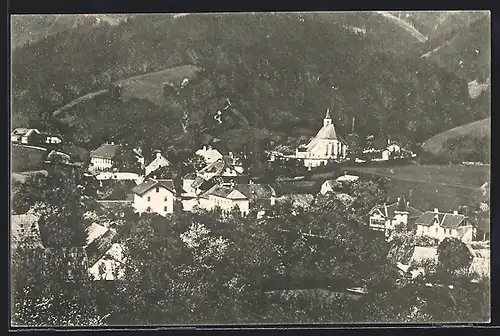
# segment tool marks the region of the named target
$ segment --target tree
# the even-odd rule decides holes
[[[47,177],[36,175],[29,178],[20,187],[18,191],[14,196],[14,206],[17,208],[32,209],[39,217],[40,235],[45,246],[83,246],[87,238],[87,234],[85,230],[87,225],[83,218],[83,214],[85,211],[86,201],[81,189],[77,187],[75,179],[67,173],[59,172],[53,172]],[[24,207],[19,205],[24,203]]]
[[[70,283],[56,277],[49,271],[44,248],[36,243],[36,237],[27,235],[22,237],[12,252],[11,282],[12,290],[12,324],[19,326],[96,326],[103,325],[109,311],[99,311],[95,300],[98,296],[94,291],[91,281],[87,278],[78,279]],[[54,267],[65,267],[62,262]]]
[[[117,153],[113,160],[113,169],[122,172],[130,172],[140,174],[142,173],[142,168],[140,164],[131,150],[124,148],[120,148]]]
[[[443,269],[453,275],[458,273],[460,274],[467,273],[474,257],[471,253],[467,246],[463,242],[456,238],[450,237],[446,237],[439,245],[437,250],[438,256],[438,260]]]

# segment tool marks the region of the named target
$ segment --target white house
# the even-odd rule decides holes
[[[237,206],[238,206],[243,215],[247,215],[250,209],[263,210],[269,209],[275,205],[276,199],[276,194],[274,189],[268,184],[236,184],[229,183],[221,185],[216,185],[209,189],[207,192],[203,193],[199,199],[199,207],[209,210],[213,209],[218,206],[224,211],[230,211]]]
[[[210,164],[222,158],[223,156],[218,150],[214,149],[210,146],[202,146],[204,147],[200,149],[195,152],[195,154],[202,156],[207,164]]]
[[[409,202],[406,202],[405,197],[402,196],[398,198],[397,202],[388,205],[386,204],[378,205],[371,209],[369,213],[369,228],[375,231],[382,231],[387,238],[398,224],[411,224],[422,215],[422,212],[410,206]]]
[[[336,180],[327,180],[321,185],[320,192],[321,194],[325,194],[330,193],[336,191],[337,188],[340,188],[340,183],[335,181]]]
[[[133,206],[136,212],[140,213],[149,212],[156,213],[163,216],[169,213],[172,213],[174,208],[175,194],[175,190],[173,180],[169,179],[161,179],[156,180],[152,179],[147,179],[147,180],[133,188],[134,197]]]
[[[162,155],[161,151],[157,150],[155,152],[154,150],[155,157],[150,163],[146,164],[145,169],[145,175],[146,177],[150,175],[153,172],[163,167],[167,167],[171,165],[171,163]]]
[[[95,150],[90,153],[90,163],[89,170],[94,171],[103,171],[110,170],[113,165],[113,160],[120,150],[120,146],[112,143],[105,143]]]
[[[225,185],[215,185],[207,191],[200,196],[199,201],[199,206],[207,210],[211,210],[219,206],[223,211],[230,211],[237,206],[243,215],[249,214],[250,201],[244,194],[237,190],[233,186]]]
[[[433,211],[427,211],[417,218],[415,222],[416,228],[416,234],[422,236],[427,236],[442,240],[447,237],[452,237],[457,238],[465,242],[469,242],[472,241],[475,234],[475,228],[468,222],[468,218],[466,216],[455,211],[451,213],[440,212],[436,207]]]
[[[63,139],[61,135],[57,134],[44,134],[45,139],[45,143],[52,144],[61,144],[63,141]]]
[[[326,164],[332,160],[336,161],[344,159],[346,156],[347,145],[341,138],[337,136],[337,133],[331,119],[329,108],[324,119],[323,126],[312,140],[305,146],[300,146],[296,151],[296,157],[304,160],[304,165],[309,168],[311,168]]]
[[[18,143],[27,144],[32,142],[34,137],[42,135],[41,134],[41,133],[38,129],[18,128],[17,128],[12,131],[11,136],[11,141],[14,143]]]
[[[388,141],[388,145],[382,152],[382,160],[389,160],[392,155],[397,155],[401,153],[401,147],[395,143],[391,143],[389,139]]]

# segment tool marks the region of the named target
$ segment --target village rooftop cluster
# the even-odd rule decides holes
[[[258,183],[248,175],[241,163],[241,156],[230,152],[226,153],[210,146],[204,146],[192,154],[203,159],[204,165],[196,171],[182,176],[180,183],[173,178],[170,171],[171,163],[160,150],[154,150],[152,157],[145,157],[139,148],[129,149],[125,146],[109,142],[91,152],[84,176],[102,185],[117,182],[126,182],[130,187],[124,198],[98,201],[104,206],[119,204],[132,207],[137,214],[155,213],[164,217],[174,212],[176,204],[180,204],[182,211],[194,212],[198,209],[212,210],[219,207],[224,213],[238,209],[244,217],[254,213],[257,219],[265,217],[278,202],[289,201],[296,207],[306,208],[313,203],[317,195],[296,193],[279,195],[270,183]],[[437,209],[415,209],[402,194],[397,200],[377,205],[366,214],[366,226],[388,238],[399,223],[412,225],[415,235],[440,241],[447,237],[457,238],[468,244],[474,240],[489,241],[489,230],[471,222],[467,216],[456,211],[444,212]],[[269,163],[279,160],[300,160],[306,168],[310,170],[336,162],[344,162],[350,149],[337,133],[328,109],[321,128],[313,139],[306,145],[301,145],[293,156],[275,152],[268,152]],[[96,244],[106,249],[104,256],[102,252],[95,258],[76,249],[68,249],[68,253],[89,259],[89,271],[97,279],[101,273],[103,279],[113,279],[118,276],[117,267],[124,261],[120,259],[121,244],[113,243],[114,230],[95,224],[89,228],[88,246]],[[44,148],[48,151],[47,162],[74,165],[69,155],[60,149],[65,140],[59,134],[46,134],[34,129],[15,129],[11,135],[12,143],[17,146]],[[385,161],[416,156],[413,152],[403,149],[397,143],[389,142],[386,148],[381,150],[365,149],[364,153],[370,153],[375,161]],[[360,180],[360,176],[344,174],[335,179],[323,181],[318,194],[335,194],[341,198],[350,199],[350,195],[341,192],[342,185]],[[115,166],[115,161],[125,150],[130,164],[140,167],[139,171],[118,170]],[[304,176],[294,176],[289,180],[300,180]],[[357,158],[355,162],[364,162]],[[25,217],[34,216],[26,213]],[[108,243],[101,243],[104,238]],[[408,266],[401,265],[402,270]]]

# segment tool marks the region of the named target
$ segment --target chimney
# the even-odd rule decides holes
[[[206,151],[207,150],[207,146],[205,144],[203,147],[203,151]]]
[[[438,208],[434,208],[434,212],[436,213],[440,212],[438,210]]]
[[[156,152],[155,150],[156,156],[156,158],[160,158],[162,154],[161,155],[161,151],[157,150]]]
[[[407,201],[406,205],[407,205],[408,208],[410,204],[410,202]]]
[[[458,215],[458,210],[454,210],[453,213],[454,215]]]

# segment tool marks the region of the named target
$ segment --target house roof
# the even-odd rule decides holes
[[[221,185],[215,185],[203,194],[204,197],[211,195],[225,198],[235,200],[242,200],[249,199],[243,193],[235,189],[234,187]]]
[[[217,176],[235,176],[240,175],[232,164],[229,159],[223,157],[208,165],[200,171],[200,174],[204,174],[206,173],[213,174]]]
[[[195,173],[189,173],[187,174],[182,178],[188,180],[193,180],[197,178],[195,177],[197,177]]]
[[[201,156],[208,162],[212,162],[217,160],[223,157],[223,156],[218,150],[211,148],[201,148],[203,149],[199,149],[194,153]]]
[[[119,145],[108,144],[104,144],[97,148],[96,150],[92,151],[90,155],[91,157],[95,157],[109,159],[113,159],[119,151],[120,147]]]
[[[87,256],[88,260],[88,265],[93,266],[111,247],[115,241],[117,234],[116,230],[112,229],[108,229],[106,232],[95,239],[86,247]]]
[[[157,180],[153,179],[149,179],[136,186],[132,189],[133,192],[138,195],[142,195],[149,190],[154,187],[159,186],[157,187],[162,187],[172,192],[173,193],[175,193],[175,189],[174,185],[173,180],[169,179],[159,179]]]
[[[35,132],[39,134],[41,133],[36,129],[24,128],[17,128],[12,131],[11,135],[15,135],[20,136],[25,135],[29,135],[34,132]]]
[[[236,184],[234,187],[249,199],[252,200],[256,200],[269,199],[274,196],[275,198],[276,194],[274,189],[268,184]]]
[[[376,205],[369,213],[371,216],[377,210],[381,212],[384,217],[389,218],[394,218],[395,214],[395,211],[399,211],[408,212],[408,218],[413,219],[418,218],[422,215],[421,211],[409,205],[408,202],[405,202],[404,196],[398,198],[398,201],[388,205],[386,204]]]
[[[287,194],[277,198],[277,202],[280,203],[287,202],[291,202],[293,206],[299,206],[304,208],[310,206],[314,200],[314,195],[310,194]]]
[[[192,184],[191,185],[192,188],[197,188],[201,186],[206,180],[207,182],[207,180],[200,176],[196,176]]]
[[[431,211],[427,211],[416,219],[415,224],[419,225],[428,226],[432,226],[434,223],[436,217],[437,217],[439,225],[445,228],[452,228],[456,229],[467,217],[462,214],[455,214]]]
[[[157,158],[156,154],[158,151],[155,151],[154,155],[147,161],[146,166],[148,166],[152,164],[154,162],[158,160],[163,162],[166,166],[170,166],[171,165],[170,161],[163,156],[160,152],[160,156],[158,157]]]
[[[345,175],[340,176],[335,180],[341,182],[350,181],[355,181],[359,179],[359,176],[353,175],[343,174]]]

